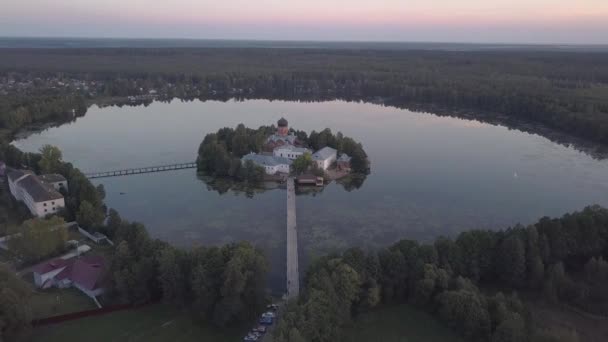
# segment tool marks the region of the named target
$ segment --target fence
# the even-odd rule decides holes
[[[110,306],[99,309],[95,309],[77,312],[61,315],[54,316],[41,319],[37,319],[32,321],[32,326],[36,327],[46,325],[59,323],[74,320],[88,317],[104,315],[110,313],[118,311],[131,310],[136,310],[149,305],[157,303],[159,301],[152,301],[147,303],[136,305],[130,304],[118,305]]]

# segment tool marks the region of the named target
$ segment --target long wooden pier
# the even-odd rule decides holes
[[[299,280],[298,257],[298,243],[296,219],[296,201],[295,186],[293,177],[289,177],[287,181],[287,246],[286,250],[287,254],[287,268],[286,272],[287,288],[287,299],[296,298],[299,294]]]
[[[188,162],[190,163],[185,163],[169,164],[156,166],[136,168],[108,171],[97,172],[89,173],[85,173],[85,176],[90,179],[95,178],[113,177],[140,174],[147,173],[162,172],[175,170],[197,168],[196,162]]]

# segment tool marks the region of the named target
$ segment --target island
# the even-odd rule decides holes
[[[320,187],[332,181],[339,181],[348,190],[359,187],[370,170],[370,163],[361,143],[339,132],[335,134],[328,128],[319,132],[313,131],[309,134],[289,127],[288,121],[284,118],[277,120],[277,125],[262,126],[257,129],[251,129],[239,124],[235,129],[223,128],[214,133],[207,134],[199,147],[197,161],[197,168],[200,173],[215,180],[219,178],[227,179],[250,186],[271,182],[282,183],[290,176],[294,176],[298,185],[312,185]]]

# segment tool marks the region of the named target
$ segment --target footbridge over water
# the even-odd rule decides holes
[[[90,179],[97,178],[113,177],[149,173],[162,172],[176,170],[196,168],[197,167],[196,162],[188,162],[184,163],[168,164],[162,165],[145,167],[116,170],[108,171],[104,171],[85,173],[85,176]]]
[[[287,254],[287,268],[286,272],[287,284],[287,298],[296,298],[299,294],[299,280],[298,257],[298,243],[296,219],[296,199],[294,179],[293,177],[289,177],[287,181],[287,246],[286,250]]]

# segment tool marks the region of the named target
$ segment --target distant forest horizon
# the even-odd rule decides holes
[[[524,50],[533,51],[563,51],[586,52],[608,52],[608,44],[587,44],[569,43],[565,44],[545,43],[495,42],[490,43],[476,42],[408,41],[334,40],[286,40],[264,39],[226,39],[204,38],[174,38],[102,37],[66,37],[0,36],[0,48],[206,48],[288,48],[337,49],[372,50],[435,50],[458,51]]]

